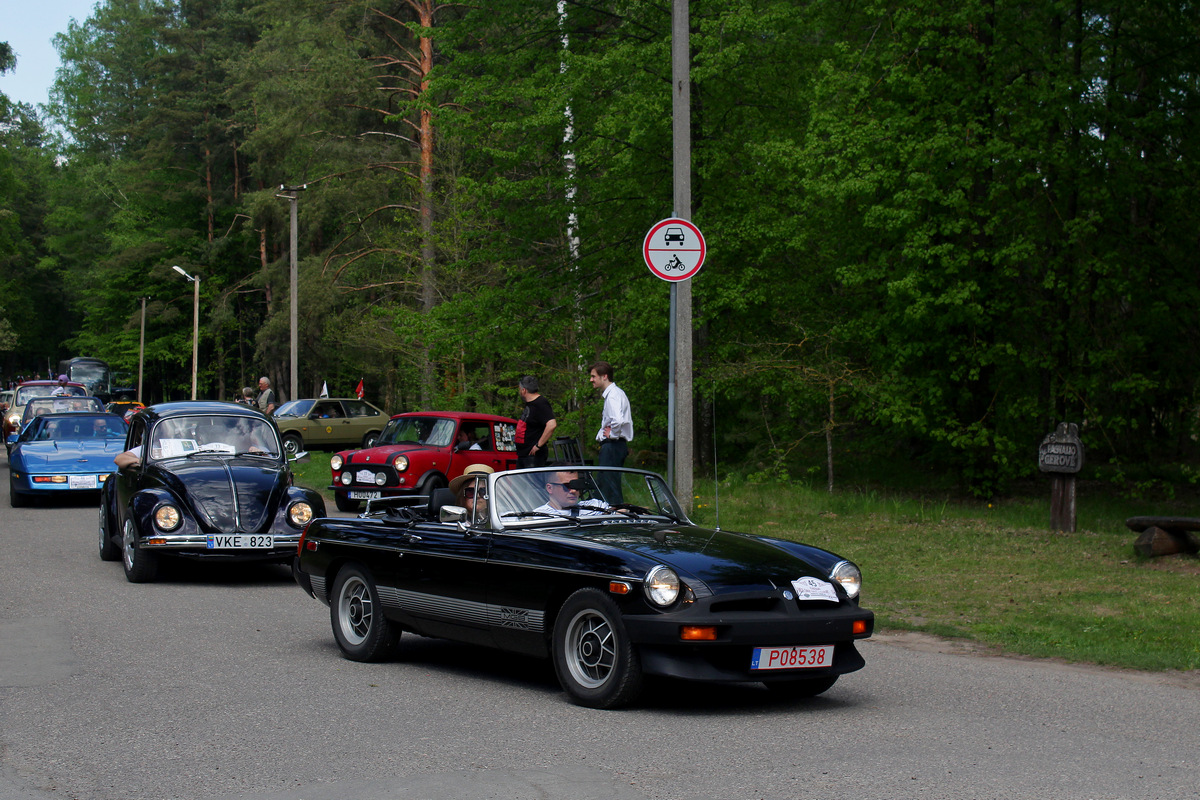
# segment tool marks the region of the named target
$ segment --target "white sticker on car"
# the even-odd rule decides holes
[[[808,576],[790,582],[797,593],[797,599],[801,601],[827,601],[838,602],[837,594],[832,584],[814,577]]]

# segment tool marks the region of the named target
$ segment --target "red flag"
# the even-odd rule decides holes
[[[362,400],[364,396],[364,392],[363,379],[360,380],[355,391],[358,399]]]

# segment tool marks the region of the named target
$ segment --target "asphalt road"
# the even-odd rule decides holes
[[[178,567],[150,586],[128,584],[119,564],[101,562],[96,553],[96,506],[87,502],[11,510],[0,493],[0,800],[124,800],[184,798],[271,800],[559,800],[642,800],[666,798],[1199,798],[1200,678],[1106,671],[960,652],[923,638],[881,635],[861,646],[868,665],[819,698],[781,706],[756,686],[717,687],[676,683],[655,684],[639,707],[612,713],[568,705],[548,663],[412,636],[399,662],[367,666],[342,659],[332,639],[326,608],[299,591],[284,568]]]

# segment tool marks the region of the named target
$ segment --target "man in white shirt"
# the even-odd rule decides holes
[[[601,424],[595,440],[600,444],[598,466],[622,467],[628,454],[628,443],[633,439],[633,428],[630,404],[626,395],[613,381],[614,374],[612,365],[604,361],[598,361],[590,367],[589,378],[593,388],[601,390],[604,401]],[[621,492],[619,476],[597,473],[597,478],[606,501],[617,505],[623,501]]]
[[[537,508],[533,509],[533,513],[567,517],[592,516],[615,512],[608,503],[596,499],[580,500],[581,489],[586,488],[586,482],[580,479],[578,471],[559,471],[551,474],[546,483],[547,503]]]

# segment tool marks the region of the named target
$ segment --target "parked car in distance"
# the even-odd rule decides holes
[[[302,589],[329,607],[333,635],[344,656],[357,661],[383,661],[397,652],[403,632],[461,641],[551,659],[561,686],[574,703],[611,709],[636,701],[645,674],[711,682],[761,682],[782,699],[813,696],[829,689],[842,676],[866,665],[854,643],[873,634],[873,612],[860,607],[861,571],[851,562],[823,549],[795,542],[701,527],[689,521],[661,476],[641,470],[583,466],[516,470],[467,476],[457,495],[443,488],[428,497],[383,501],[358,518],[315,519],[302,536],[293,570]]]
[[[36,415],[13,442],[9,457],[10,487],[10,506],[15,507],[27,506],[33,498],[98,492],[115,468],[114,457],[124,449],[127,426],[121,417],[108,413],[65,412]]]
[[[0,390],[0,412],[7,411],[13,402],[14,390]]]
[[[194,401],[152,405],[133,416],[125,448],[141,457],[137,463],[119,468],[104,484],[99,515],[99,553],[101,560],[122,560],[127,580],[137,583],[155,580],[162,557],[223,561],[288,562],[294,555],[302,528],[313,518],[325,515],[325,504],[319,492],[293,485],[293,476],[277,430],[270,419],[256,409],[231,403]]]
[[[128,422],[133,414],[145,406],[142,402],[134,400],[123,400],[111,400],[106,406],[106,410],[110,412],[119,414]]]
[[[371,449],[338,452],[331,458],[332,486],[338,510],[352,512],[358,509],[361,501],[404,495],[429,495],[436,489],[445,487],[471,464],[484,464],[498,471],[512,468],[516,466],[515,420],[507,417],[465,412],[410,412],[393,416]]]
[[[282,436],[285,449],[291,455],[309,449],[332,449],[348,447],[371,448],[388,421],[388,415],[376,406],[356,398],[319,398],[288,401],[276,409],[273,416]]]
[[[31,380],[19,383],[14,390],[13,401],[4,416],[4,428],[3,433],[6,439],[11,434],[19,432],[20,421],[26,404],[31,397],[49,396],[60,386],[56,380]],[[68,382],[65,386],[72,396],[87,396],[87,390],[83,384]]]

